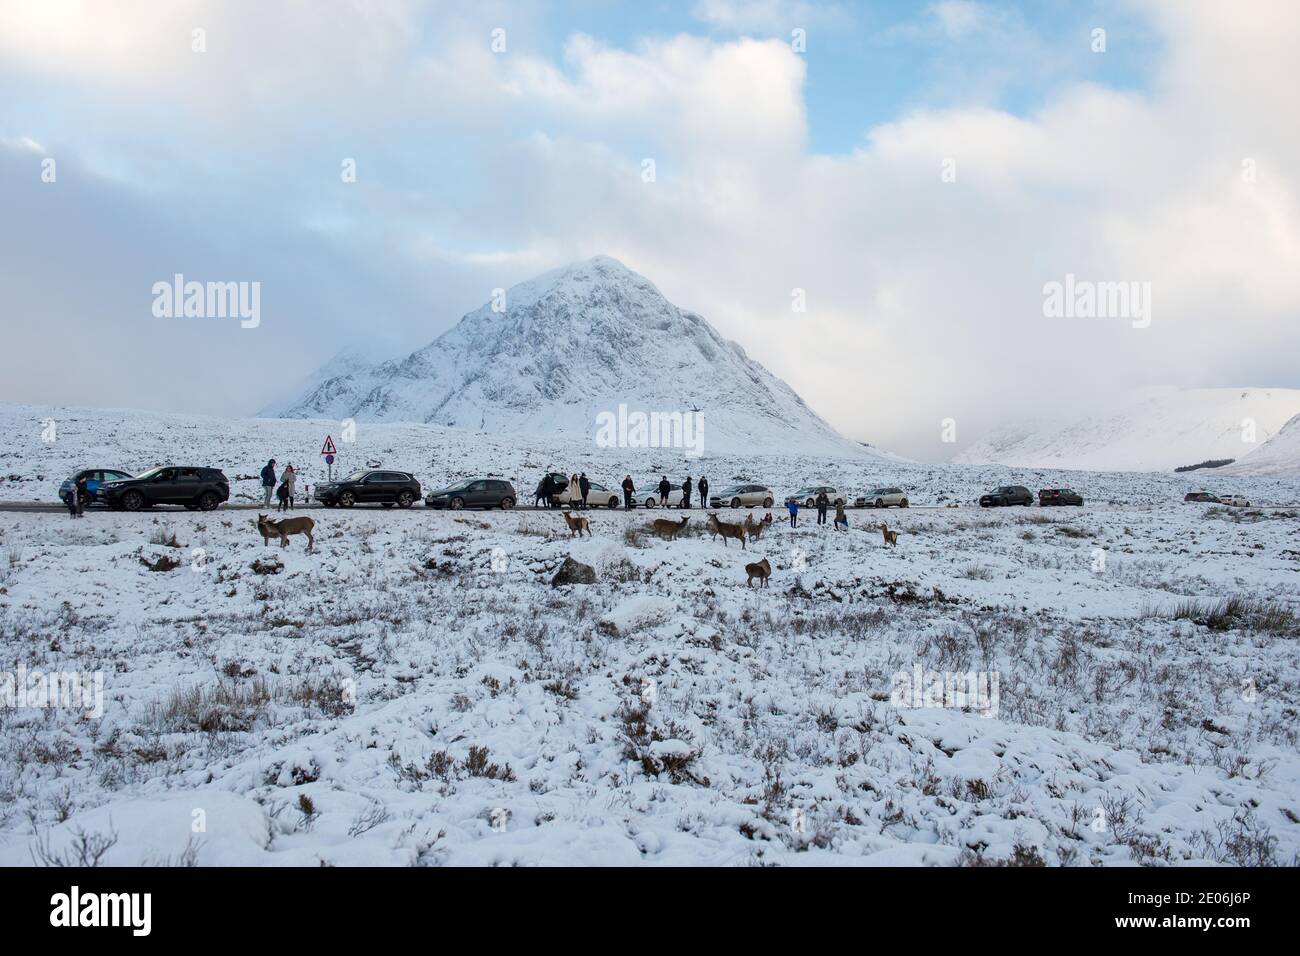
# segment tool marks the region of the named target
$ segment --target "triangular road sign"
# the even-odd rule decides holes
[[[327,435],[324,441],[320,454],[323,455],[332,455],[337,454],[336,449],[331,436]]]

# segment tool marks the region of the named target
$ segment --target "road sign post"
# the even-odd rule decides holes
[[[337,452],[331,436],[327,434],[322,446],[320,454],[324,456],[328,469],[328,478],[332,481],[332,466]]]

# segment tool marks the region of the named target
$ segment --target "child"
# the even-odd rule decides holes
[[[799,504],[796,499],[792,498],[787,503],[789,515],[790,528],[797,528],[797,520],[799,508]]]
[[[834,523],[835,530],[840,531],[848,531],[848,522],[843,503],[836,504],[836,513]]]

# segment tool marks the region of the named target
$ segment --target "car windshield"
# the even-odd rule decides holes
[[[446,491],[460,491],[467,490],[474,480],[466,480],[448,487]]]
[[[136,477],[142,479],[149,479],[155,477],[164,471],[164,467],[157,467],[149,470]]]
[[[727,488],[718,493],[721,496],[736,494],[746,490],[741,486],[733,486],[728,488]]]
[[[349,482],[357,482],[362,480],[362,478],[368,473],[359,471],[342,480]]]

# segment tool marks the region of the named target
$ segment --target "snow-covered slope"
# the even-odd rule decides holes
[[[1226,473],[1236,475],[1300,479],[1300,413],[1292,418],[1257,450],[1245,459],[1223,469]]]
[[[264,408],[258,413],[259,417],[278,417],[286,405],[296,403],[302,396],[314,393],[324,382],[362,372],[378,363],[379,357],[362,347],[353,345],[343,348],[328,361],[310,374],[284,389]]]
[[[1197,389],[1159,388],[1136,391],[1122,405],[1070,420],[1044,420],[1000,428],[961,452],[955,462],[1093,470],[1165,471],[1211,459],[1242,459],[1257,454],[1288,420],[1300,413],[1300,389],[1223,388]],[[1252,421],[1255,441],[1249,442]]]
[[[474,430],[595,437],[599,415],[625,404],[630,412],[703,412],[706,451],[869,455],[877,453],[840,436],[782,381],[747,356],[740,346],[721,337],[700,315],[674,307],[649,281],[610,257],[600,256],[547,273],[507,290],[502,312],[486,304],[427,346],[399,359],[331,376],[279,411],[281,417],[423,422]]]

